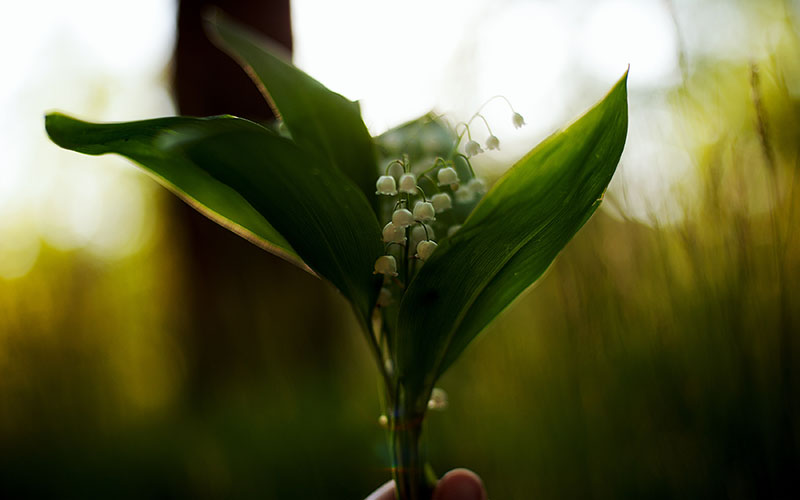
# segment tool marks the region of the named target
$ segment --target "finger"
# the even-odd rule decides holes
[[[487,500],[487,494],[481,479],[474,473],[466,469],[454,469],[443,476],[441,480],[438,482],[433,496],[433,500]]]
[[[395,493],[394,482],[395,481],[391,480],[386,483],[377,489],[368,497],[364,500],[395,500]]]

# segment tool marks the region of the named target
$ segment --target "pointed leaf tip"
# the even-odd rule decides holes
[[[324,159],[329,167],[340,170],[356,185],[376,212],[378,207],[378,200],[374,192],[374,184],[377,173],[376,153],[374,145],[361,116],[358,104],[331,90],[292,64],[289,55],[283,47],[254,30],[236,22],[221,13],[217,12],[208,16],[206,28],[213,42],[237,61],[245,70],[267,99],[276,115],[282,119],[293,139],[300,147]]]
[[[601,101],[565,129],[550,136],[515,164],[493,187],[478,205],[457,233],[443,241],[409,287],[402,301],[398,324],[398,371],[410,396],[423,410],[427,395],[435,381],[485,327],[541,276],[562,249],[595,211],[619,161],[627,133],[627,71]]]

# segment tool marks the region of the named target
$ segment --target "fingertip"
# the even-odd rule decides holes
[[[478,475],[471,471],[466,469],[454,469],[443,476],[437,484],[432,500],[487,500],[487,494],[482,481]]]
[[[366,500],[395,500],[395,491],[394,482],[395,481],[391,480],[384,484],[372,493]]]

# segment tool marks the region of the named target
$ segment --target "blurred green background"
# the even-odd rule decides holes
[[[595,9],[649,5],[670,36],[671,64],[637,77],[636,52],[620,64],[631,62],[631,130],[625,156],[604,204],[535,287],[495,322],[440,382],[449,395],[449,409],[429,415],[425,444],[438,473],[462,465],[482,475],[492,498],[791,498],[800,469],[800,239],[800,33],[797,1],[730,1],[696,2],[596,2]],[[56,3],[28,8],[20,17],[54,30],[37,45],[45,65],[12,66],[39,53],[29,52],[8,64],[26,79],[0,87],[9,114],[2,122],[4,158],[0,176],[0,497],[362,498],[390,476],[385,436],[379,425],[377,374],[346,302],[330,287],[203,219],[121,160],[97,160],[60,151],[43,139],[42,112],[52,106],[95,119],[129,119],[174,112],[164,90],[181,62],[170,62],[177,4],[153,0],[126,10],[96,2],[75,2],[76,29],[136,14],[154,31],[153,13],[166,17],[160,32],[166,48],[145,47],[140,67],[131,56],[117,67],[93,51],[78,57],[84,76],[63,60],[65,52],[102,44],[102,31],[83,42],[69,34]],[[549,116],[515,102],[537,136],[507,142],[506,155],[518,154],[601,96],[613,79],[591,70],[593,62],[575,57],[562,71],[574,75],[559,98],[570,102]],[[323,5],[307,0],[291,5],[296,54],[315,77],[309,45],[326,43],[302,27]],[[491,93],[451,85],[464,77],[451,67],[441,93],[477,96],[464,101],[467,112]],[[579,13],[586,2],[509,2],[494,4],[507,12],[524,4]],[[189,101],[173,90],[181,110],[223,100],[222,89]],[[365,116],[373,132],[380,133],[381,104],[364,98]],[[649,45],[634,32],[620,32],[622,49]],[[285,4],[267,3],[279,28],[289,22]],[[267,106],[241,111],[223,101],[224,112],[266,117]],[[347,23],[348,8],[377,9],[349,1],[330,24]],[[503,57],[523,65],[531,53],[518,46]],[[490,177],[509,164],[487,158],[481,167]],[[511,74],[491,80],[492,93],[502,92]],[[454,47],[453,62],[482,57]],[[581,25],[568,25],[567,37],[577,36]],[[105,8],[95,21],[80,16]]]

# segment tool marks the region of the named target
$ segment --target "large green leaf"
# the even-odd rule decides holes
[[[53,113],[47,117],[47,129],[54,142],[66,148],[89,154],[118,153],[133,159],[161,177],[180,180],[180,189],[199,202],[207,199],[207,195],[219,195],[220,199],[245,202],[235,206],[248,215],[256,214],[271,223],[274,233],[282,236],[296,255],[315,272],[331,281],[353,304],[363,324],[367,326],[380,282],[372,273],[373,262],[383,252],[379,228],[373,212],[363,195],[342,172],[327,167],[318,156],[304,151],[291,141],[249,121],[231,117],[201,119],[180,117],[107,125],[86,123]],[[201,194],[193,192],[198,186]]]
[[[168,130],[200,121],[208,121],[210,126],[222,126],[233,117],[217,117],[205,119],[174,117],[128,123],[102,124],[87,123],[58,113],[51,113],[46,118],[46,128],[52,140],[61,147],[90,155],[117,153],[138,163],[161,183],[200,212],[216,222],[267,250],[280,256],[306,270],[310,271],[283,236],[237,192],[214,178],[181,155],[159,149],[155,143],[156,137]]]
[[[627,132],[627,96],[625,75],[603,100],[568,128],[549,137],[512,167],[484,198],[457,233],[442,243],[411,284],[402,301],[397,333],[398,369],[403,385],[421,412],[435,380],[458,356],[473,338],[520,294],[541,276],[557,255],[597,208],[621,156]]]
[[[359,105],[332,91],[278,55],[286,51],[261,35],[241,25],[234,23],[215,11],[208,19],[207,28],[212,39],[216,42],[243,66],[268,99],[277,115],[281,117],[298,145],[316,150],[333,165],[341,170],[360,188],[372,205],[376,208],[375,183],[377,176],[376,157],[373,142],[362,120]]]

